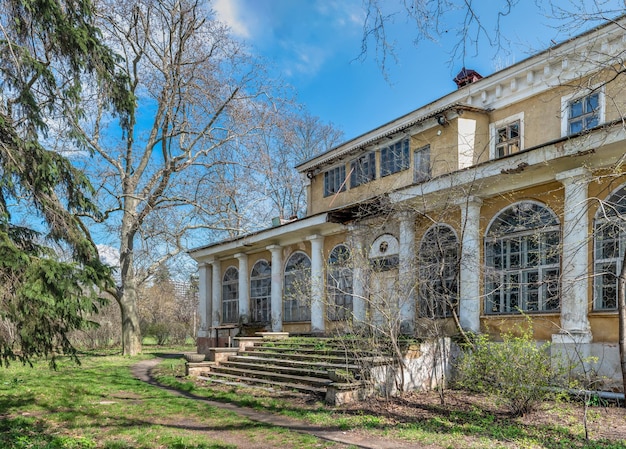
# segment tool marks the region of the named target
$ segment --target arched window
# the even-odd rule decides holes
[[[499,213],[488,228],[485,240],[486,274],[485,289],[486,299],[485,312],[489,314],[508,313],[558,311],[560,306],[559,293],[560,240],[559,219],[548,207],[535,202],[524,201],[512,205]]]
[[[353,307],[353,273],[351,265],[350,252],[346,245],[341,244],[334,247],[329,256],[328,263],[327,277],[328,305],[328,318],[331,320],[345,320],[351,318]]]
[[[285,267],[284,282],[283,315],[283,320],[287,322],[292,321],[310,321],[311,274],[311,262],[309,258],[305,253],[299,252],[295,252],[288,260]]]
[[[239,289],[239,273],[237,269],[233,267],[229,267],[224,274],[222,282],[222,323],[235,323],[239,320],[238,311]]]
[[[271,311],[270,307],[271,303],[271,268],[269,263],[264,260],[259,260],[253,267],[251,274],[250,289],[251,313],[251,322],[264,323],[270,322]]]
[[[617,298],[618,276],[622,268],[622,262],[626,246],[626,184],[612,194],[607,200],[601,203],[595,217],[594,226],[594,289],[595,293],[594,304],[594,310],[615,310],[617,306]]]
[[[444,318],[452,315],[452,311],[457,307],[458,301],[459,253],[459,244],[456,234],[449,226],[437,224],[433,226],[427,231],[422,240],[418,251],[419,275],[419,317],[436,318]]]

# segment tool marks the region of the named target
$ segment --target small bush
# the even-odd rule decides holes
[[[551,360],[548,343],[538,346],[536,341],[532,337],[532,331],[522,331],[521,335],[503,334],[503,342],[492,342],[485,334],[477,336],[473,348],[464,353],[460,359],[458,367],[459,383],[463,388],[488,394],[497,398],[499,402],[506,405],[514,416],[521,416],[532,410],[541,401],[547,398],[550,393],[549,387],[553,385],[558,373]]]

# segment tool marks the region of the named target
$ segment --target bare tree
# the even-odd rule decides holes
[[[250,169],[249,181],[254,184],[249,186],[263,189],[261,204],[271,204],[270,210],[281,218],[302,217],[306,212],[306,190],[305,181],[294,168],[298,164],[330,149],[341,141],[344,135],[331,124],[327,124],[306,112],[286,108],[284,112],[271,111],[267,117],[268,124],[251,137],[247,164]],[[268,216],[260,214],[266,221]]]
[[[106,39],[123,57],[120,68],[129,77],[131,88],[138,106],[137,113],[131,117],[127,132],[120,132],[118,121],[105,111],[99,86],[84,93],[85,115],[73,117],[87,149],[96,156],[93,160],[85,158],[85,170],[96,185],[99,203],[104,210],[104,217],[93,226],[96,232],[115,233],[119,242],[119,285],[111,293],[121,307],[123,353],[129,355],[140,353],[142,346],[136,290],[141,280],[149,278],[164,261],[181,253],[192,230],[222,230],[225,226],[222,212],[228,202],[213,178],[216,168],[236,162],[237,139],[255,129],[257,105],[268,98],[269,87],[263,83],[262,69],[249,58],[244,48],[229,37],[227,28],[215,20],[203,2],[191,0],[139,1],[121,2],[104,0],[98,4],[100,23]],[[136,270],[137,241],[151,256],[138,277]]]

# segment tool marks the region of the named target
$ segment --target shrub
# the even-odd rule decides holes
[[[503,334],[503,342],[492,342],[487,335],[478,335],[472,348],[463,354],[458,365],[459,384],[466,389],[485,393],[496,397],[500,403],[505,404],[514,416],[521,416],[532,410],[541,401],[547,398],[551,391],[549,387],[553,385],[558,376],[558,368],[554,367],[550,355],[549,342],[539,346],[532,336],[532,331],[526,330],[517,335]]]

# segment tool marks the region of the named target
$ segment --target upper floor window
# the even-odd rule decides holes
[[[284,321],[310,321],[311,271],[311,262],[308,256],[302,252],[296,252],[290,256],[285,266],[284,283],[283,316]]]
[[[497,128],[496,158],[498,158],[519,152],[520,146],[520,121],[517,120],[513,122]]]
[[[581,96],[579,92],[567,96],[561,97],[561,134],[563,137],[579,133],[594,128],[605,121],[605,98],[603,86],[591,86],[588,94]]]
[[[372,151],[351,162],[351,167],[350,186],[355,187],[373,180],[376,178],[376,172],[375,153]]]
[[[430,146],[428,145],[418,149],[414,151],[414,182],[416,183],[425,181],[431,178],[430,151]]]
[[[329,196],[341,191],[345,191],[345,180],[346,176],[345,169],[345,165],[341,165],[324,172],[324,197]]]
[[[600,96],[598,92],[596,92],[569,102],[568,134],[574,134],[593,128],[599,124],[599,118]]]
[[[621,271],[626,245],[626,223],[623,218],[626,214],[626,186],[622,186],[605,201],[601,203],[595,218],[594,227],[594,310],[617,310],[618,277]]]
[[[222,285],[222,323],[235,323],[239,320],[238,311],[239,289],[239,273],[237,269],[233,267],[229,267],[226,271],[223,278]]]
[[[489,125],[490,131],[490,159],[495,159],[504,157],[518,152],[524,148],[524,113],[522,112],[505,118]]]
[[[529,201],[522,201],[507,208],[498,214],[488,229],[485,239],[486,274],[485,285],[486,298],[485,309],[486,314],[554,311],[559,310],[560,234],[558,217],[548,208],[541,204]]]
[[[381,149],[381,176],[387,176],[409,168],[409,139],[406,138]]]

